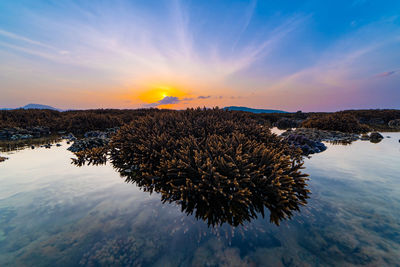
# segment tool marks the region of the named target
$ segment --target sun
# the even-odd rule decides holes
[[[165,98],[166,97],[176,97],[181,98],[187,95],[186,94],[183,90],[177,88],[177,87],[162,85],[153,85],[148,88],[140,93],[139,92],[138,98],[142,101],[148,104],[155,103]]]

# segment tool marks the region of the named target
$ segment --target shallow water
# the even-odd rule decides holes
[[[215,229],[207,227],[206,223],[182,213],[176,204],[161,204],[159,195],[143,192],[134,185],[126,183],[110,165],[97,167],[89,166],[78,168],[71,164],[72,153],[68,152],[65,142],[61,147],[29,149],[6,154],[10,159],[0,164],[0,266],[124,266],[128,265],[143,266],[316,266],[338,265],[399,266],[400,252],[400,142],[400,133],[385,133],[384,136],[392,136],[377,144],[366,141],[358,141],[348,146],[327,144],[328,150],[305,161],[305,172],[310,174],[309,186],[312,194],[308,204],[289,221],[284,221],[279,227],[271,224],[267,218],[259,218],[236,228],[226,225]]]

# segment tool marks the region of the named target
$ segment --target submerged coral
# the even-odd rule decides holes
[[[270,213],[270,221],[277,224],[283,219],[292,217],[293,211],[298,211],[300,206],[306,204],[309,192],[306,185],[307,175],[301,172],[303,163],[300,150],[296,149],[261,125],[247,116],[239,116],[228,111],[199,109],[176,112],[162,113],[139,118],[129,125],[123,127],[114,135],[106,148],[87,150],[76,154],[78,158],[73,161],[78,165],[86,163],[104,163],[108,155],[112,164],[128,182],[134,182],[145,191],[161,193],[162,202],[177,202],[181,207],[183,212],[194,214],[196,218],[205,220],[209,225],[218,225],[226,223],[236,226],[257,217],[259,213],[264,217],[266,207]]]

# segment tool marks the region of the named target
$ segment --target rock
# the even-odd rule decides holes
[[[90,131],[85,133],[84,136],[86,138],[94,137],[99,138],[109,138],[119,130],[119,127],[115,127],[117,128],[111,128],[107,129],[104,131]]]
[[[400,129],[400,119],[394,119],[396,120],[392,120],[388,122],[388,126],[391,128],[398,129]]]
[[[360,140],[364,140],[362,141],[366,140],[370,140],[370,136],[367,134],[363,134],[362,136],[361,134]]]
[[[44,136],[51,134],[51,133],[48,127],[42,127],[36,126],[38,127],[32,127],[24,129],[22,128],[16,127],[8,128],[4,128],[0,130],[0,140],[18,140],[25,139],[36,138]]]
[[[380,133],[376,132],[372,132],[370,135],[370,140],[379,140],[384,138]]]
[[[2,162],[8,159],[9,158],[0,156],[0,162]]]
[[[310,128],[298,128],[292,131],[287,131],[283,133],[282,134],[283,137],[293,134],[297,135],[301,135],[311,140],[318,142],[326,141],[333,142],[339,142],[343,141],[346,142],[350,142],[358,140],[360,138],[358,134],[349,133],[345,133],[337,131],[328,131]]]
[[[308,128],[298,128],[294,130],[288,130],[280,135],[289,143],[296,147],[301,148],[304,155],[319,153],[327,149],[326,145],[321,142],[326,141],[333,143],[342,144],[347,144],[360,139],[360,136],[357,134],[349,133],[345,133],[337,131],[328,131],[316,129]],[[365,140],[370,140],[370,138],[367,134],[362,137]]]
[[[108,134],[107,132],[97,131],[88,131],[90,132],[86,132],[84,135],[85,138],[95,137],[98,138],[108,138]]]
[[[70,134],[61,137],[62,139],[66,139],[70,141],[74,141],[78,139],[71,133],[68,133]]]
[[[31,149],[35,149],[35,145],[34,147],[32,144]]]
[[[73,144],[68,148],[69,151],[74,152],[78,152],[87,149],[89,149],[97,147],[102,147],[108,145],[109,142],[112,135],[116,133],[119,129],[119,127],[115,127],[117,128],[111,128],[104,131],[90,131],[85,133],[84,136],[85,138],[79,140],[75,140]]]
[[[16,140],[28,139],[33,138],[33,136],[29,134],[15,134],[11,136],[10,139],[11,140],[15,141]]]
[[[328,148],[321,142],[312,140],[305,136],[300,134],[291,134],[284,137],[284,139],[290,144],[302,150],[302,154],[306,156],[310,154],[319,153],[326,150]]]
[[[61,147],[61,144],[56,144],[57,147]]]
[[[86,149],[89,149],[97,147],[102,147],[108,144],[110,139],[101,137],[102,138],[94,137],[88,137],[90,138],[85,138],[78,140],[74,141],[74,143],[67,149],[72,152],[77,152],[82,151]]]

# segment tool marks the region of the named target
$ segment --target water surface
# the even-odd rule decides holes
[[[0,266],[102,266],[106,265],[121,266],[131,265],[140,266],[316,266],[338,265],[399,266],[400,250],[400,142],[400,133],[385,133],[384,136],[392,136],[377,144],[359,140],[348,146],[327,144],[328,150],[305,160],[306,171],[310,176],[309,186],[312,194],[308,204],[289,221],[284,221],[279,227],[269,222],[267,215],[235,228],[228,225],[216,228],[209,228],[206,223],[182,213],[177,204],[161,204],[159,195],[143,192],[134,185],[126,183],[111,166],[87,166],[79,168],[71,164],[72,153],[68,152],[65,142],[61,147],[30,149],[5,154],[10,159],[0,164]]]

